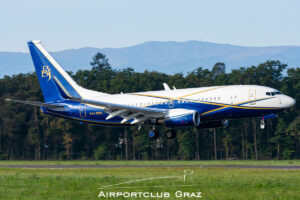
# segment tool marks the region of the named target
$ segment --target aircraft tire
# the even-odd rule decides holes
[[[172,139],[176,138],[176,132],[173,130],[167,130],[165,133],[165,137],[168,139]]]
[[[159,134],[157,130],[149,130],[147,134],[149,139],[156,139],[157,138]]]

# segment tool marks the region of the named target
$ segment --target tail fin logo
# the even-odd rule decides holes
[[[43,70],[41,72],[43,78],[46,77],[48,77],[48,82],[51,78],[51,72],[49,66],[43,66]]]

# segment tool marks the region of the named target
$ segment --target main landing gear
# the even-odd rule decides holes
[[[176,136],[176,132],[174,131],[175,130],[169,129],[165,131],[164,136],[168,139],[174,139]],[[159,136],[159,132],[153,128],[153,129],[148,131],[148,135],[147,133],[149,139],[155,139]]]
[[[157,130],[153,129],[154,130],[149,130],[148,133],[148,138],[151,139],[156,139],[157,138],[159,134]]]
[[[176,132],[174,130],[170,129],[164,132],[166,133],[164,134],[167,139],[172,139],[176,138]]]

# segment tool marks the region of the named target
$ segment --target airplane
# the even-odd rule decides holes
[[[157,138],[159,134],[156,128],[160,126],[168,127],[164,134],[166,138],[171,139],[176,137],[176,133],[175,128],[187,126],[193,126],[199,128],[207,128],[226,127],[228,124],[228,120],[242,118],[261,117],[260,127],[264,129],[264,119],[275,117],[277,113],[289,108],[295,104],[295,100],[287,95],[282,94],[277,90],[269,87],[254,85],[239,85],[217,86],[193,88],[181,89],[171,88],[165,83],[163,84],[165,89],[160,91],[152,91],[131,93],[109,94],[83,88],[76,83],[71,77],[54,59],[46,50],[42,45],[40,41],[35,40],[27,42],[45,102],[34,102],[30,101],[6,99],[6,100],[40,107],[41,111],[45,114],[86,123],[89,123],[106,126],[136,126],[140,129],[142,126],[149,127],[148,138]]]

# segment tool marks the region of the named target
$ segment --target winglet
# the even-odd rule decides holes
[[[163,83],[164,89],[167,90],[171,90],[167,83]]]

